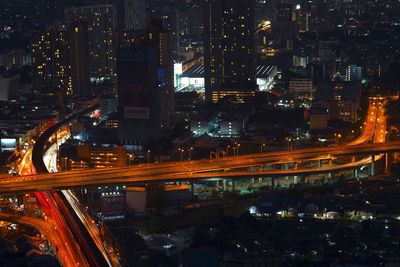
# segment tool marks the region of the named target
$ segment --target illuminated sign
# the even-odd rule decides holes
[[[16,148],[17,144],[17,140],[14,138],[3,138],[1,139],[0,140],[0,146],[2,151],[14,151]]]

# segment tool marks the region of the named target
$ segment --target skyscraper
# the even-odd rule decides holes
[[[34,29],[31,35],[32,62],[33,76],[33,88],[34,92],[42,94],[53,95],[57,93],[61,93],[65,95],[72,95],[72,85],[70,71],[70,67],[68,61],[68,54],[67,31],[61,26],[52,26],[47,28],[38,28]]]
[[[125,26],[126,30],[143,30],[145,27],[145,0],[124,0],[125,10]]]
[[[171,129],[173,116],[174,104],[173,69],[172,52],[169,47],[170,43],[170,32],[163,30],[162,20],[154,20],[151,27],[143,32],[126,32],[121,34],[119,43],[117,67],[118,77],[118,86],[119,114],[120,118],[119,127],[119,136],[123,140],[140,144],[152,138],[159,138],[162,133]]]
[[[86,96],[90,94],[89,79],[89,54],[88,23],[85,21],[73,21],[68,27],[68,40],[70,56],[71,75],[72,81],[73,94],[77,96]]]
[[[89,68],[90,76],[92,80],[116,77],[115,76],[115,72],[116,62],[114,37],[115,33],[116,14],[114,6],[110,5],[95,5],[91,6],[75,7],[65,10],[66,24],[69,24],[77,20],[88,22],[89,54]]]
[[[246,103],[254,97],[257,86],[256,81],[255,33],[255,0],[207,0],[205,4],[204,43],[205,79],[206,101],[215,103],[226,101],[236,103]]]

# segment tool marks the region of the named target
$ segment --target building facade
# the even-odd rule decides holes
[[[89,84],[90,80],[89,71],[89,48],[88,27],[88,23],[85,21],[75,21],[68,25],[68,35],[70,55],[71,74],[72,82],[73,94],[79,97],[86,96],[90,94],[90,88]]]
[[[91,5],[93,6],[74,7],[70,8],[65,11],[65,17],[67,25],[77,20],[88,22],[89,55],[89,69],[90,75],[92,82],[106,78],[113,78],[116,74],[116,58],[115,51],[116,47],[115,42],[116,12],[113,5]]]
[[[145,13],[145,0],[124,0],[125,10],[125,29],[128,30],[134,30],[136,31],[145,29],[145,24],[146,20]]]
[[[223,100],[236,103],[243,103],[247,102],[254,97],[257,86],[256,81],[255,35],[255,0],[239,0],[235,1],[223,0],[207,0],[205,4],[204,43],[205,82],[206,100],[209,102],[217,103]]]
[[[65,95],[72,95],[72,81],[70,72],[68,44],[67,36],[67,32],[63,26],[55,26],[55,27],[41,28],[37,28],[32,31],[31,38],[32,59],[33,81],[33,88],[34,92],[44,94],[54,94],[57,92],[61,92]]]

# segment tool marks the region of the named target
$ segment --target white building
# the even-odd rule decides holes
[[[176,86],[177,90],[186,90],[188,89],[198,91],[204,91],[205,84],[204,77],[204,64],[194,64],[193,66],[186,70],[181,73],[179,77],[179,81],[176,81]],[[256,70],[257,78],[257,84],[260,91],[269,91],[273,84],[274,79],[277,73],[277,66],[267,65],[259,65]],[[181,71],[181,66],[176,66],[175,74]]]

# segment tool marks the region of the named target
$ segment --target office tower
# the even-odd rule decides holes
[[[91,6],[75,7],[65,10],[66,23],[67,25],[77,20],[82,21],[87,21],[88,25],[89,51],[89,69],[91,81],[101,81],[108,78],[115,78],[115,66],[116,62],[115,55],[115,45],[114,40],[116,17],[116,13],[114,7],[111,5],[95,5]]]
[[[173,61],[169,47],[170,41],[170,33],[163,30],[161,20],[153,21],[152,26],[145,31],[141,32],[136,32],[130,31],[121,33],[119,40],[119,46],[117,58],[118,88],[119,132],[120,139],[129,143],[142,144],[146,141],[153,138],[158,138],[171,129],[174,109]]]
[[[279,4],[276,8],[275,18],[272,23],[272,34],[274,42],[278,47],[285,49],[291,50],[293,47],[293,41],[295,37],[295,24],[293,20],[293,16],[292,12],[293,12],[292,4]]]
[[[33,78],[33,89],[35,93],[53,95],[57,93],[61,93],[64,95],[72,95],[72,87],[70,71],[70,67],[68,63],[68,55],[67,32],[64,27],[58,26],[53,27],[43,28],[37,28],[33,30],[31,37],[32,60]]]
[[[125,26],[126,30],[143,30],[145,27],[145,0],[124,0],[125,10]]]
[[[152,138],[156,138],[161,137],[162,133],[171,129],[174,110],[173,65],[171,48],[169,50],[170,38],[170,33],[164,30],[160,20],[153,20],[152,26],[145,31],[140,33],[130,32],[125,32],[121,34],[119,43],[117,67],[118,78],[119,112],[120,117],[119,130],[119,135],[121,139],[129,142],[142,143]]]
[[[303,9],[297,9],[295,12],[296,17],[297,29],[299,33],[309,32],[309,21],[310,13],[306,11]]]
[[[89,78],[89,54],[88,23],[85,21],[75,21],[70,23],[68,31],[68,36],[70,55],[71,74],[72,82],[73,94],[80,97],[90,95]]]
[[[256,81],[255,35],[255,0],[238,0],[234,1],[226,0],[207,0],[205,4],[204,42],[205,80],[206,100],[213,103],[224,102],[245,103],[254,97],[257,86]]]
[[[159,21],[156,23],[162,23],[162,28],[164,33],[168,32],[169,38],[169,43],[170,41],[169,48],[172,53],[172,59],[176,59],[178,56],[178,52],[180,48],[179,32],[179,11],[171,8],[165,8],[161,11],[157,12],[152,12],[149,16],[148,20],[150,25],[150,27],[154,27],[154,21]]]
[[[353,64],[349,64],[346,68],[346,75],[345,80],[348,81],[361,81],[362,79],[362,66],[357,65]]]

